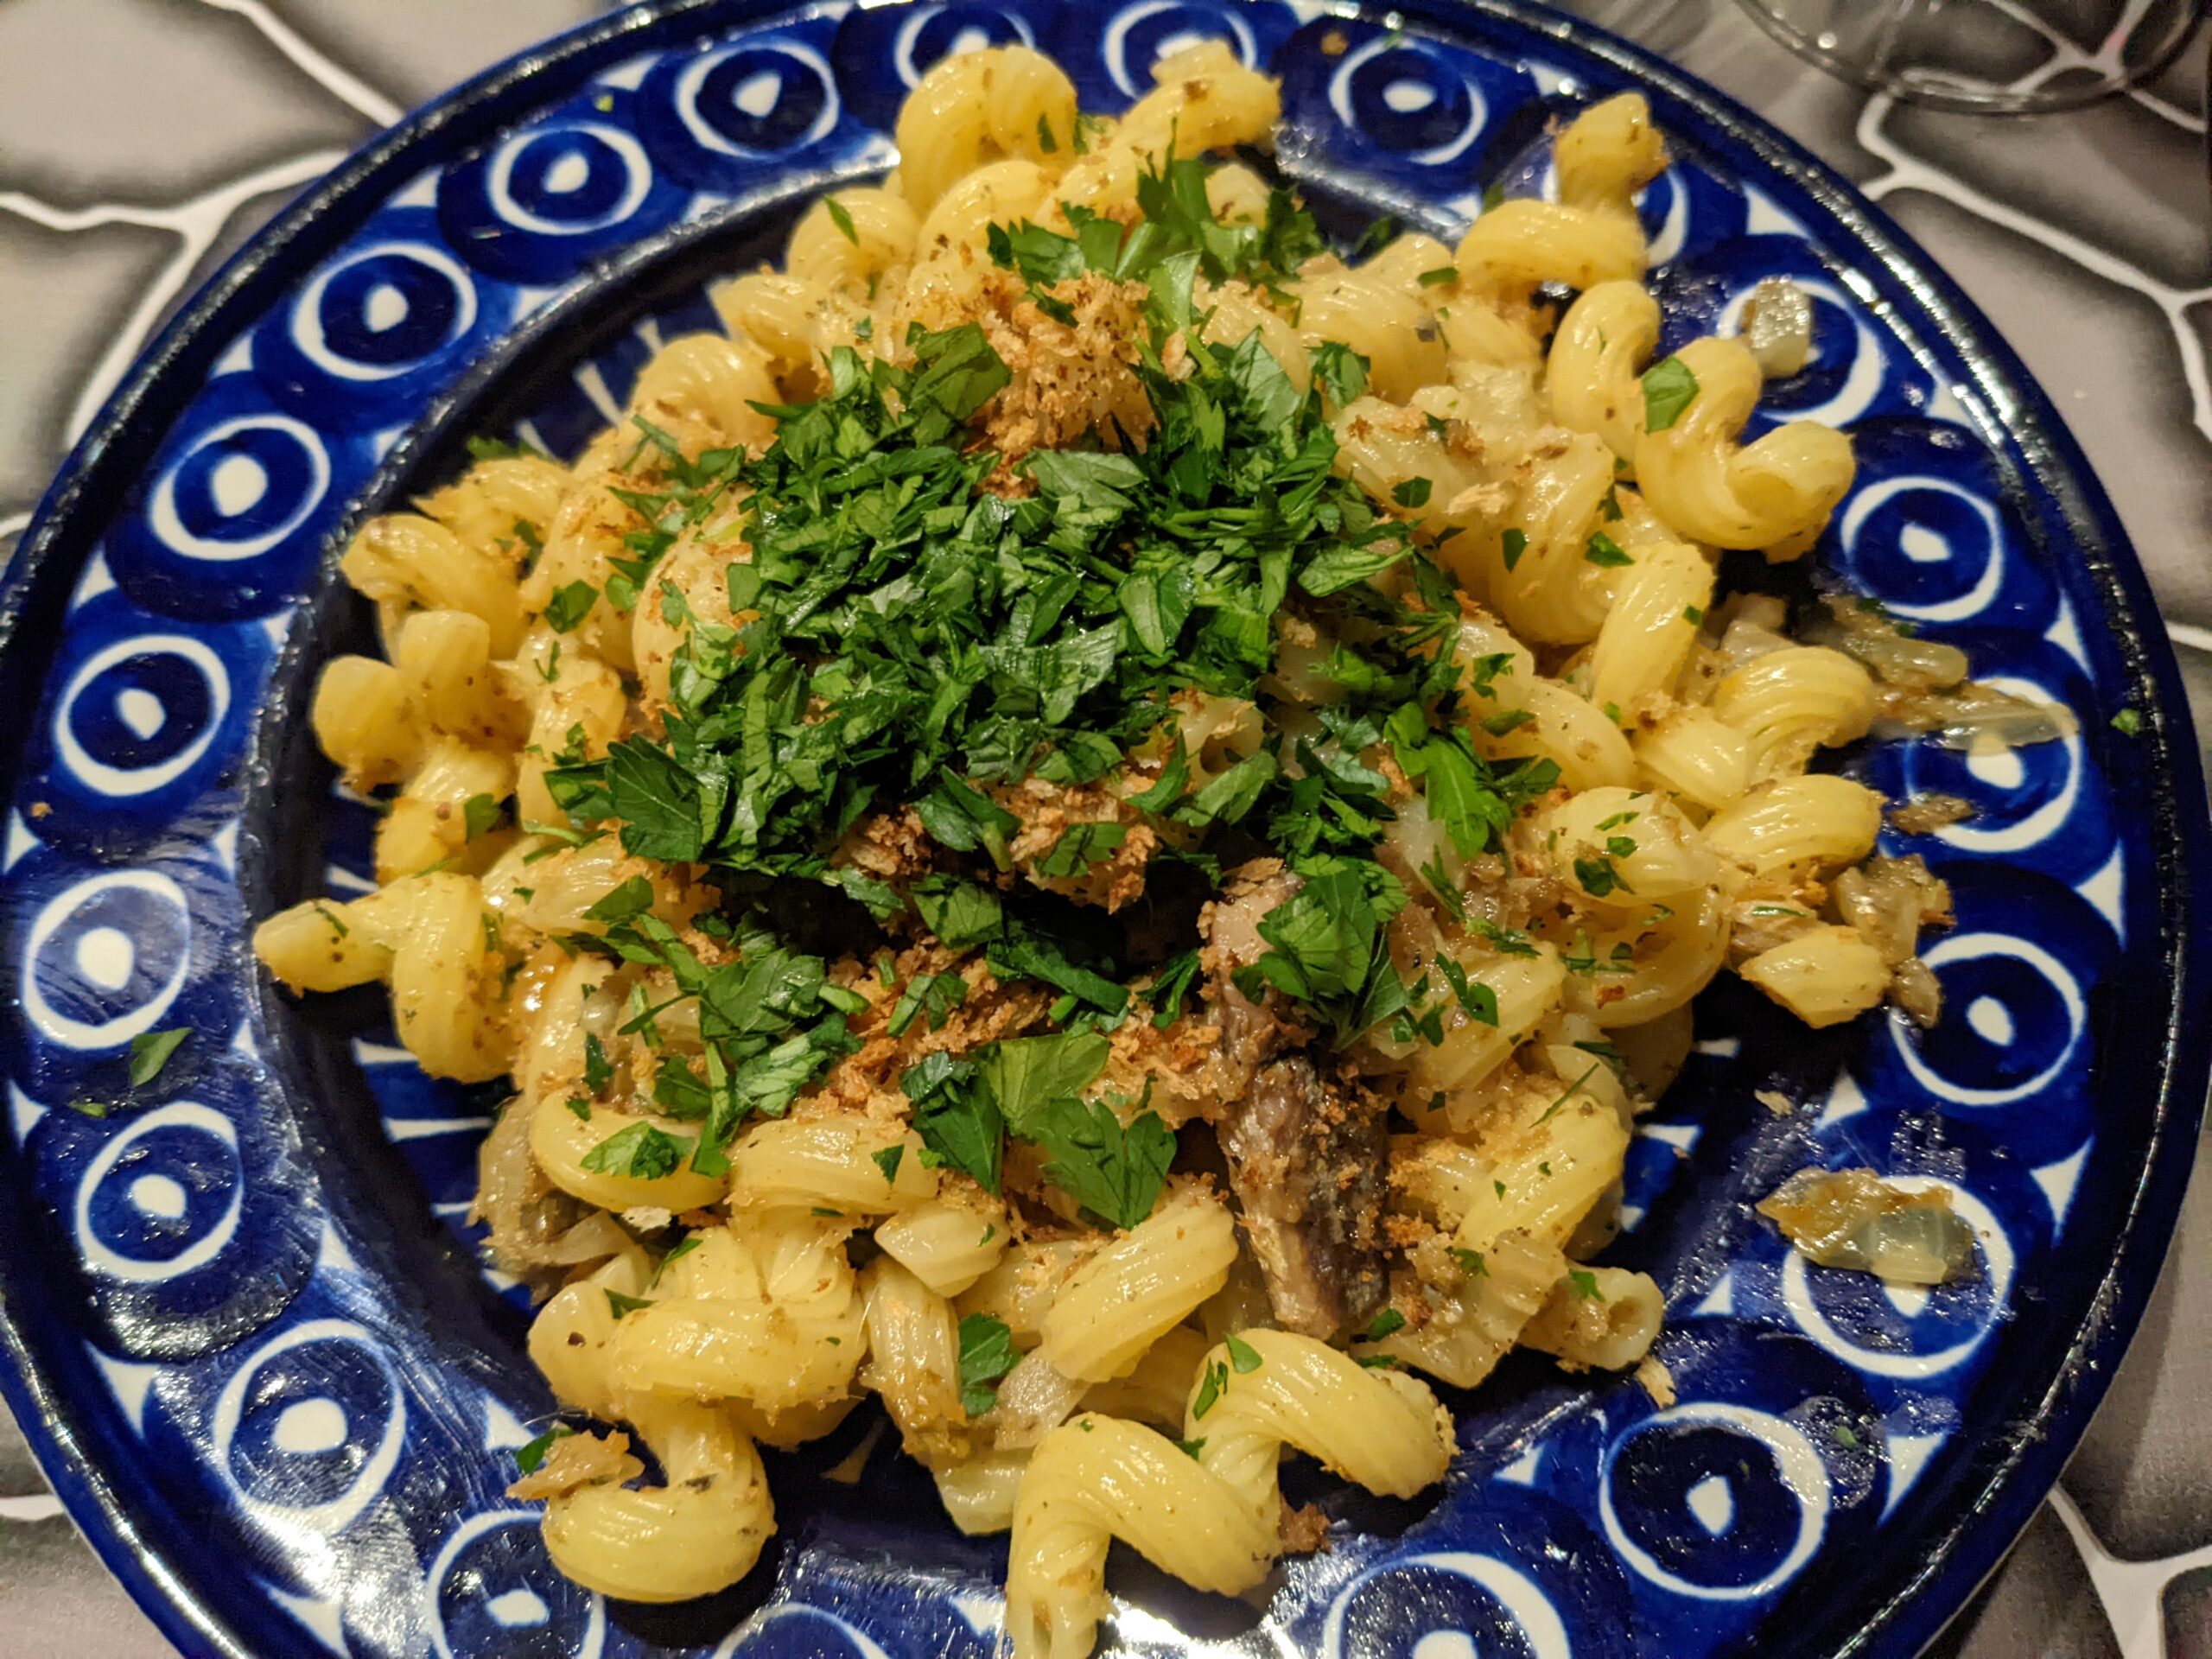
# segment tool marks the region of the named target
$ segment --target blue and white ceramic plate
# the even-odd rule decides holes
[[[1813,1036],[1725,988],[1700,1004],[1695,1057],[1632,1151],[1622,1260],[1660,1278],[1678,1402],[1517,1361],[1460,1408],[1460,1457],[1440,1500],[1391,1505],[1315,1480],[1334,1535],[1254,1605],[1204,1599],[1117,1557],[1116,1651],[1351,1656],[1910,1654],[1954,1611],[2020,1529],[2088,1419],[2145,1300],[2178,1205],[2206,1077],[2197,876],[2211,848],[2190,723],[2146,586],[2076,448],[1991,330],[1895,228],[1812,161],[1723,99],[1600,35],[1507,0],[1412,0],[1386,20],[1268,0],[994,0],[784,10],[773,0],[680,0],[635,8],[480,79],[394,130],[280,219],[168,330],[53,486],[0,594],[0,986],[7,1133],[0,1138],[0,1384],[57,1488],[111,1565],[187,1653],[241,1656],[986,1655],[996,1644],[1005,1546],[957,1535],[919,1472],[880,1448],[846,1481],[865,1421],[776,1469],[781,1535],[753,1578],[710,1605],[653,1612],[604,1605],[551,1570],[532,1513],[500,1493],[550,1400],[522,1357],[513,1287],[483,1271],[463,1219],[487,1097],[424,1079],[392,1041],[380,993],[292,1004],[270,994],[246,951],[250,919],[312,891],[368,887],[370,823],[337,794],[300,716],[318,664],[365,628],[334,565],[355,521],[457,467],[466,433],[517,433],[564,455],[610,418],[657,340],[713,323],[702,281],[776,251],[792,213],[826,183],[883,169],[902,92],[945,52],[1019,38],[1059,57],[1094,109],[1126,106],[1166,44],[1219,35],[1285,83],[1285,168],[1346,225],[1383,207],[1450,236],[1493,190],[1541,192],[1555,118],[1625,86],[1645,89],[1679,158],[1643,198],[1673,342],[1728,321],[1759,276],[1787,273],[1816,296],[1815,359],[1762,406],[1852,428],[1861,470],[1820,556],[1899,615],[1971,651],[1981,677],[2079,709],[2079,738],[1988,758],[1897,743],[1850,760],[1879,787],[1964,795],[1974,819],[1891,848],[1923,853],[1954,886],[1959,925],[1928,951],[1951,1014],[1930,1034],[1883,1017]],[[1947,1182],[1984,1239],[1979,1278],[1910,1295],[1790,1257],[1746,1204],[1809,1161]],[[133,1035],[185,1025],[198,1032],[140,1110],[94,1119],[67,1103],[114,1089]],[[1777,1089],[1802,1105],[1785,1119],[1752,1098]]]

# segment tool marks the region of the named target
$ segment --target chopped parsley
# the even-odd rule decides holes
[[[502,816],[502,808],[498,798],[489,794],[479,794],[468,798],[463,807],[465,836],[467,841],[473,842],[489,833],[497,824]]]
[[[588,582],[577,580],[555,590],[543,613],[548,625],[561,633],[571,632],[586,619],[600,596],[599,591]]]
[[[1090,867],[1110,860],[1127,838],[1127,827],[1115,821],[1077,823],[1069,826],[1035,867],[1039,874],[1050,878],[1079,877]]]
[[[1210,1413],[1229,1385],[1229,1369],[1223,1362],[1215,1361],[1208,1363],[1203,1372],[1198,1388],[1192,1399],[1191,1410],[1193,1419],[1202,1419]]]
[[[1257,224],[1215,219],[1201,162],[1178,160],[1140,176],[1135,225],[1071,209],[1065,234],[1029,222],[992,227],[987,248],[1042,308],[1067,309],[1064,283],[1094,273],[1143,287],[1134,370],[1151,407],[1141,442],[1027,453],[1008,470],[973,424],[1013,376],[980,327],[925,329],[828,355],[817,401],[770,408],[778,432],[766,451],[685,451],[645,419],[615,500],[632,516],[604,582],[557,588],[543,615],[556,633],[645,603],[678,629],[662,718],[594,753],[577,727],[543,773],[559,819],[529,859],[612,835],[626,855],[701,867],[723,902],[680,931],[653,913],[652,884],[632,877],[590,906],[588,929],[563,941],[660,976],[633,993],[622,1030],[660,1048],[656,1017],[679,998],[698,1007],[699,1045],[653,1067],[652,1110],[684,1134],[636,1120],[587,1154],[590,1168],[652,1180],[688,1165],[719,1175],[746,1121],[780,1114],[859,1044],[848,1022],[875,1016],[766,919],[793,887],[861,907],[898,936],[917,921],[954,956],[975,952],[999,982],[1047,988],[1052,1033],[919,1057],[899,1077],[924,1160],[999,1192],[1007,1136],[1038,1147],[1043,1175],[1104,1224],[1135,1227],[1159,1205],[1177,1141],[1147,1103],[1093,1090],[1136,984],[1162,1028],[1181,1015],[1201,969],[1195,950],[1151,961],[1084,928],[1064,898],[1014,877],[1071,881],[1138,849],[1205,875],[1264,850],[1283,858],[1300,886],[1258,924],[1266,952],[1236,976],[1246,995],[1294,1001],[1340,1046],[1396,1020],[1440,1020],[1448,1006],[1430,980],[1409,992],[1388,952],[1385,931],[1408,896],[1375,851],[1395,813],[1388,757],[1465,861],[1500,852],[1516,816],[1559,782],[1552,761],[1487,760],[1469,736],[1475,709],[1516,658],[1460,658],[1459,592],[1402,523],[1340,472],[1331,415],[1367,390],[1367,362],[1341,345],[1316,348],[1304,392],[1259,342],[1205,340],[1192,284],[1240,280],[1274,295],[1325,245],[1312,215],[1279,190]],[[1201,763],[1176,728],[1192,694],[1261,701],[1288,623],[1311,621],[1333,645],[1320,671],[1337,687],[1310,726]],[[944,1028],[970,994],[963,965],[942,961],[898,985],[882,1024],[893,1039]],[[721,573],[733,621],[708,622],[654,567],[678,543],[748,550]],[[851,865],[849,839],[881,819],[918,824],[925,874],[887,876]],[[1032,779],[1127,804],[1123,817],[1068,822],[1038,855]],[[1441,983],[1468,1019],[1496,1024],[1496,995],[1452,963]],[[1457,918],[1465,906],[1440,852],[1421,875]],[[586,1085],[604,1100],[616,1068],[588,1049]],[[1392,492],[1398,508],[1427,506],[1433,485],[1415,477]],[[858,242],[849,211],[824,199],[838,233]],[[1493,736],[1527,722],[1516,709],[1483,721]],[[904,1154],[896,1146],[875,1156],[889,1183]],[[1527,548],[1516,530],[1504,538],[1509,569]]]
[[[674,1173],[693,1146],[688,1139],[677,1137],[642,1120],[628,1126],[593,1147],[581,1160],[583,1169],[595,1173],[646,1180],[660,1179]]]
[[[1601,531],[1592,533],[1586,545],[1585,558],[1586,562],[1602,568],[1623,568],[1634,565],[1635,560],[1615,542],[1610,535]]]
[[[1672,429],[1698,394],[1700,387],[1692,369],[1678,357],[1670,356],[1647,371],[1641,379],[1646,413],[1645,430],[1653,434]]]
[[[960,1320],[958,1369],[963,1408],[972,1420],[992,1410],[997,1402],[996,1382],[1014,1368],[1020,1356],[1013,1341],[1010,1329],[1005,1323],[984,1314],[968,1314]]]
[[[515,1457],[517,1467],[524,1474],[535,1473],[540,1469],[551,1449],[559,1440],[574,1435],[576,1431],[557,1422],[517,1450]],[[472,454],[478,441],[471,439]]]
[[[1179,1017],[1184,1002],[1202,966],[1198,950],[1186,950],[1161,965],[1147,998],[1155,1010],[1153,1017],[1155,1028],[1165,1030]]]
[[[954,1009],[964,1003],[968,990],[967,983],[957,972],[918,974],[906,984],[894,1005],[886,1029],[894,1037],[904,1035],[918,1017],[931,1032],[942,1028]]]
[[[130,1039],[128,1077],[132,1087],[143,1087],[160,1074],[180,1046],[193,1034],[188,1028],[175,1028],[138,1034]]]
[[[1376,1314],[1360,1338],[1370,1342],[1383,1340],[1405,1326],[1407,1321],[1402,1313],[1394,1307],[1386,1307]]]
[[[526,443],[502,440],[482,435],[469,436],[466,442],[467,453],[474,461],[481,461],[518,458],[549,459]]]

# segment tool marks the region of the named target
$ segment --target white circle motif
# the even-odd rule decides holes
[[[694,60],[679,73],[673,91],[677,109],[690,136],[704,148],[726,155],[753,160],[770,153],[738,143],[719,132],[699,113],[698,100],[704,81],[719,65],[737,53],[770,51],[793,60],[817,78],[824,95],[823,107],[806,132],[791,145],[816,143],[833,130],[842,109],[834,76],[827,62],[813,49],[796,41],[782,40],[748,41]]]
[[[226,1382],[217,1400],[211,1426],[211,1461],[231,1484],[246,1514],[278,1538],[293,1537],[302,1529],[328,1538],[340,1533],[378,1497],[397,1467],[405,1440],[405,1391],[398,1374],[365,1327],[343,1319],[318,1318],[283,1330],[243,1363]],[[339,1496],[318,1503],[287,1504],[257,1497],[245,1491],[230,1473],[231,1452],[243,1417],[246,1395],[258,1372],[270,1361],[295,1348],[321,1342],[343,1343],[366,1356],[383,1376],[391,1400],[376,1443]]]
[[[340,378],[365,383],[389,379],[410,372],[415,363],[372,364],[341,356],[328,346],[321,318],[321,304],[330,283],[346,270],[371,259],[393,255],[430,268],[447,279],[457,298],[454,317],[448,323],[445,338],[421,354],[426,357],[466,336],[477,321],[478,301],[474,283],[462,264],[444,249],[429,243],[385,241],[348,250],[345,257],[316,274],[293,304],[291,333],[295,345],[317,368]]]
[[[1859,418],[1872,408],[1882,389],[1887,363],[1878,340],[1861,318],[1867,302],[1846,294],[1833,284],[1794,275],[1786,279],[1809,297],[1825,300],[1842,311],[1850,321],[1854,337],[1852,361],[1843,383],[1828,400],[1815,407],[1789,411],[1789,418],[1842,427]],[[1755,289],[1748,287],[1730,297],[1716,321],[1715,333],[1727,338],[1740,334],[1744,314]],[[1948,559],[1948,549],[1937,539],[1936,559]],[[1807,366],[1816,365],[1821,361],[1816,346]],[[1909,525],[1901,540],[1921,526]],[[1919,557],[1908,546],[1907,557]],[[1686,199],[1686,194],[1678,188],[1677,197]],[[1891,606],[1902,613],[1904,607]]]
[[[1640,211],[1648,203],[1651,191],[1665,187],[1669,194],[1667,213],[1659,232],[1650,238],[1647,250],[1647,262],[1653,266],[1662,264],[1677,257],[1687,244],[1689,221],[1689,193],[1679,168],[1670,168],[1635,195],[1634,201]],[[1556,164],[1547,164],[1547,195],[1555,195]]]
[[[1408,38],[1393,33],[1377,36],[1345,55],[1331,77],[1328,95],[1332,110],[1349,131],[1362,131],[1352,101],[1352,78],[1362,67],[1385,52],[1408,46]],[[1459,134],[1432,147],[1407,154],[1405,160],[1418,166],[1440,166],[1457,160],[1468,149],[1487,124],[1487,102],[1478,87],[1462,78],[1461,85],[1469,99],[1470,107],[1465,125]],[[1405,84],[1402,79],[1385,90],[1385,103],[1391,103],[1389,93]]]
[[[1728,1601],[1753,1599],[1771,1593],[1800,1572],[1819,1547],[1833,1499],[1827,1470],[1810,1440],[1796,1425],[1776,1414],[1723,1401],[1687,1403],[1659,1413],[1638,1424],[1608,1449],[1600,1488],[1600,1517],[1607,1537],[1624,1560],[1637,1574],[1672,1592],[1697,1599]],[[1612,1507],[1612,1466],[1624,1447],[1660,1425],[1711,1423],[1735,1430],[1764,1445],[1776,1457],[1783,1479],[1800,1503],[1798,1534],[1782,1561],[1756,1582],[1742,1586],[1701,1586],[1669,1571],[1626,1533]]]
[[[42,907],[29,930],[20,974],[20,996],[35,1027],[49,1039],[73,1051],[111,1049],[153,1028],[182,989],[189,969],[191,930],[189,908],[183,891],[168,876],[149,870],[122,870],[91,877],[56,896]],[[174,908],[185,938],[168,976],[139,1007],[95,1023],[71,1020],[53,1007],[40,983],[35,969],[41,950],[68,919],[99,893],[118,890],[147,893]]]
[[[593,232],[620,223],[636,213],[652,188],[653,175],[651,162],[641,143],[631,132],[595,122],[575,121],[532,127],[504,143],[494,155],[486,175],[487,196],[493,210],[504,222],[541,234],[575,235]],[[586,134],[603,143],[620,157],[626,174],[624,193],[613,207],[589,220],[555,220],[525,208],[513,195],[513,170],[525,148],[543,136],[563,132]],[[574,153],[563,157],[547,175],[546,188],[556,194],[580,188],[588,178],[588,163]]]
[[[129,937],[120,930],[107,926],[87,930],[78,941],[75,955],[77,971],[107,991],[119,991],[126,986],[136,966],[136,953]]]
[[[2002,1089],[1974,1088],[1940,1076],[1926,1063],[1916,1044],[1907,1040],[1892,1017],[1891,1039],[1904,1064],[1916,1080],[1942,1099],[1963,1106],[1986,1107],[2007,1104],[2037,1094],[2065,1071],[2086,1026],[2086,1001],[2072,971],[2041,946],[2014,936],[1983,931],[1948,936],[1923,951],[1921,959],[1934,969],[1952,963],[1999,957],[2015,959],[2032,968],[2055,988],[2067,1013],[2068,1032],[2064,1046],[2048,1066],[2026,1081]]]
[[[184,634],[155,634],[118,641],[93,654],[79,669],[60,698],[53,721],[53,740],[66,765],[82,781],[107,796],[137,796],[162,787],[185,773],[207,752],[228,713],[232,690],[228,671],[221,658],[202,641]],[[94,759],[78,740],[71,720],[79,697],[97,677],[123,662],[150,654],[181,658],[200,672],[209,690],[210,713],[203,728],[190,743],[156,764],[135,768],[117,767]],[[132,687],[123,696],[151,700],[157,715],[151,732],[142,727],[143,706],[118,698],[117,712],[143,741],[166,724],[166,711],[145,692]]]
[[[1885,601],[1891,613],[1919,622],[1955,622],[1977,615],[1995,599],[2002,585],[2005,562],[2000,524],[1993,504],[1949,480],[1929,475],[1907,475],[1885,480],[1865,489],[1850,502],[1837,527],[1845,548],[1856,556],[1856,543],[1868,517],[1904,493],[1927,491],[1949,495],[1967,504],[1985,526],[1989,553],[1986,567],[1968,592],[1950,600],[1917,606],[1891,599]]]
[[[249,455],[233,454],[219,462],[210,477],[209,488],[218,508],[227,518],[236,518],[251,510],[266,494],[270,481],[264,467]]]
[[[1152,62],[1133,67],[1128,60],[1128,36],[1134,26],[1160,14],[1182,9],[1183,0],[1144,0],[1117,13],[1105,29],[1101,52],[1110,79],[1123,94],[1135,99],[1152,90]],[[1230,35],[1241,61],[1249,66],[1255,61],[1257,43],[1248,24],[1232,10],[1224,9],[1216,14],[1218,22]],[[1172,39],[1184,45],[1200,38],[1185,30]],[[1163,41],[1153,61],[1164,54],[1169,43]]]
[[[1983,996],[1974,1000],[1966,1009],[1965,1016],[1969,1027],[1988,1042],[1998,1046],[2008,1046],[2016,1038],[2015,1024],[2010,1013],[2002,1003],[1992,997]]]
[[[81,1258],[91,1271],[117,1281],[145,1284],[167,1282],[202,1267],[222,1253],[238,1230],[246,1178],[238,1159],[237,1129],[226,1116],[202,1103],[180,1100],[134,1118],[126,1129],[102,1147],[87,1166],[79,1185],[73,1215],[73,1231]],[[97,1235],[91,1215],[92,1199],[102,1182],[131,1147],[151,1134],[175,1128],[209,1136],[226,1147],[235,1173],[226,1209],[212,1228],[175,1255],[154,1261],[130,1256],[113,1249]],[[166,1181],[176,1191],[178,1215],[184,1213],[183,1188],[168,1177],[153,1177]],[[129,1195],[136,1201],[149,1176],[135,1179]]]
[[[423,1581],[424,1610],[431,1639],[439,1659],[455,1659],[438,1605],[440,1591],[452,1575],[461,1553],[485,1534],[505,1526],[526,1527],[535,1534],[543,1517],[540,1510],[502,1510],[480,1512],[465,1519],[441,1546]],[[599,1659],[604,1643],[606,1626],[605,1599],[594,1592],[589,1598],[587,1626],[572,1659]],[[502,1622],[499,1607],[512,1592],[505,1592],[486,1605],[493,1620]]]
[[[296,1455],[317,1455],[338,1449],[345,1443],[348,1425],[343,1408],[334,1400],[319,1398],[292,1402],[280,1413],[271,1440],[279,1450]]]
[[[128,1191],[132,1205],[144,1214],[165,1220],[181,1219],[188,1213],[188,1198],[181,1184],[172,1177],[158,1174],[146,1174],[135,1179]]]
[[[231,563],[257,556],[278,545],[298,529],[321,503],[330,484],[331,470],[327,452],[320,435],[310,427],[292,417],[274,414],[242,416],[217,424],[201,435],[192,454],[240,431],[276,431],[296,439],[310,459],[314,483],[280,524],[252,537],[233,541],[196,536],[186,528],[175,505],[176,475],[190,455],[184,456],[162,474],[146,512],[148,524],[164,547],[182,556],[211,563]],[[217,467],[228,466],[230,457]]]
[[[133,687],[123,690],[115,700],[116,715],[142,741],[149,741],[157,734],[166,722],[166,712],[159,700],[142,689]]]
[[[1350,1653],[1344,1644],[1344,1624],[1351,1599],[1369,1583],[1408,1570],[1427,1567],[1464,1578],[1490,1594],[1520,1628],[1535,1659],[1572,1659],[1573,1647],[1564,1620],[1542,1588],[1517,1567],[1491,1555],[1463,1551],[1440,1551],[1389,1560],[1353,1579],[1332,1605],[1321,1633],[1322,1648],[1328,1659],[1365,1659]],[[1422,1649],[1436,1633],[1422,1637]]]
[[[2038,759],[2055,752],[2064,755],[2068,772],[2064,784],[2055,795],[2026,817],[2011,823],[1977,823],[1972,821],[1942,826],[1935,832],[1940,840],[1965,850],[1983,854],[2018,854],[2050,840],[2064,830],[2080,798],[2085,753],[2078,733],[2037,747]],[[1969,754],[1966,764],[1969,773],[1994,788],[2016,789],[2026,781],[2026,769],[2018,754],[2008,751],[1987,757]],[[2054,706],[2057,701],[2041,684],[2015,677],[1991,675],[1981,683],[2025,702],[2044,706]]]
[[[919,5],[909,9],[893,39],[893,66],[903,86],[912,88],[925,72],[917,66],[914,54],[924,29],[947,9],[942,5]],[[989,44],[981,30],[972,29],[963,29],[944,55],[948,57],[961,55]],[[1014,31],[1023,45],[1034,48],[1037,41],[1027,21],[1014,13],[999,14]]]

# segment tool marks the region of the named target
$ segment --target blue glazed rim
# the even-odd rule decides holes
[[[2128,1057],[2132,1073],[2157,1081],[2143,1168],[2113,1233],[2114,1255],[2044,1391],[1980,1442],[1958,1484],[1974,1496],[1920,1535],[1918,1551],[1888,1550],[1848,1600],[1857,1628],[1830,1652],[1855,1655],[1915,1653],[1963,1605],[2029,1520],[2095,1408],[2156,1281],[2188,1178],[2212,1048],[2212,1034],[2184,1025],[2194,969],[2212,937],[2212,912],[2196,892],[2190,872],[2212,849],[2194,730],[2155,602],[2107,500],[2061,419],[1992,327],[1913,242],[1826,166],[1721,95],[1600,30],[1513,0],[1406,0],[1397,14],[1457,35],[1478,20],[1501,40],[1560,46],[1622,78],[1661,91],[1695,111],[1684,135],[1786,179],[1817,202],[1949,340],[1982,404],[1999,417],[2044,537],[2066,539],[2098,595],[2144,725],[2140,737],[2158,894],[2157,953],[2171,988],[2153,1055]],[[633,52],[787,10],[789,0],[649,0],[488,71],[423,109],[325,178],[224,267],[165,329],[68,459],[41,504],[0,589],[0,707],[34,707],[64,608],[103,509],[149,455],[152,440],[189,401],[225,344],[292,280],[359,225],[389,192],[430,160],[496,132],[549,81],[578,81]],[[0,1387],[56,1491],[102,1557],[169,1639],[188,1654],[250,1655],[257,1632],[226,1619],[143,1541],[137,1510],[97,1455],[99,1433],[56,1381],[32,1369],[42,1298],[35,1250],[0,1251]],[[0,784],[12,784],[21,755],[0,754]]]

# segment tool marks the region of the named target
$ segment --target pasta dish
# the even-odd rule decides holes
[[[312,720],[347,785],[380,800],[374,893],[286,909],[256,932],[259,958],[295,991],[388,984],[401,1041],[431,1074],[513,1087],[483,1151],[477,1209],[498,1263],[541,1292],[529,1351],[571,1418],[524,1450],[519,1480],[561,1571],[612,1598],[671,1602],[722,1590],[751,1570],[775,1523],[761,1452],[821,1437],[872,1395],[966,1532],[1011,1531],[1007,1622],[1015,1655],[1077,1659],[1093,1647],[1112,1539],[1205,1590],[1243,1593],[1326,1529],[1278,1492],[1286,1450],[1376,1492],[1411,1498],[1444,1477],[1455,1440],[1434,1385],[1472,1389],[1516,1345],[1668,1390],[1653,1280],[1605,1264],[1633,1124],[1684,1064],[1693,997],[1725,968],[1814,1027],[1891,1004],[1932,1023],[1941,998],[1916,944],[1950,902],[1920,861],[1876,855],[1885,801],[1815,760],[1882,723],[1924,732],[2045,720],[1966,681],[1964,659],[1840,592],[1797,604],[1715,585],[1724,551],[1802,559],[1853,480],[1849,438],[1804,422],[1744,439],[1764,383],[1805,364],[1809,312],[1789,283],[1762,284],[1740,330],[1664,354],[1634,197],[1667,161],[1640,96],[1597,103],[1555,134],[1556,200],[1493,202],[1456,247],[1384,224],[1347,251],[1264,171],[1278,91],[1217,43],[1165,58],[1154,89],[1116,122],[1090,117],[1050,59],[1014,46],[941,62],[905,105],[892,177],[823,196],[796,221],[785,261],[716,290],[727,333],[669,340],[639,375],[627,416],[569,462],[480,440],[465,475],[358,532],[341,569],[377,611],[386,655],[327,664]],[[1936,1283],[1972,1263],[1941,1200],[1811,1178],[1768,1211],[1817,1258]]]

